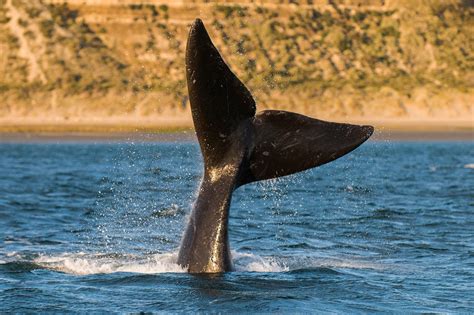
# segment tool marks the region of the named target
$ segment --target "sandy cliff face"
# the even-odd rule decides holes
[[[197,16],[203,19],[214,41],[231,67],[248,86],[256,97],[259,109],[268,107],[292,110],[324,118],[377,119],[472,119],[474,74],[474,25],[472,4],[468,1],[263,1],[229,1],[225,4],[202,1],[175,1],[171,6],[162,1],[108,1],[74,0],[62,5],[62,1],[15,0],[0,0],[0,117],[44,117],[60,120],[119,117],[125,119],[190,116],[184,74],[184,54],[188,25]]]

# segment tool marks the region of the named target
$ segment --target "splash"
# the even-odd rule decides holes
[[[282,262],[277,261],[275,257],[264,257],[252,254],[246,253],[240,253],[232,250],[232,255],[236,271],[247,272],[285,272],[289,271],[288,266]]]
[[[172,253],[156,254],[145,256],[114,254],[105,254],[67,253],[57,256],[41,256],[35,259],[33,262],[44,268],[72,274],[82,275],[97,274],[102,274],[120,272],[125,272],[149,274],[178,272],[186,272],[183,268],[176,264],[177,257],[177,253]]]
[[[470,164],[466,164],[465,163],[464,168],[470,169],[474,169],[474,163],[468,163]]]
[[[125,272],[149,274],[164,273],[182,273],[187,271],[177,264],[177,251],[170,253],[165,253],[141,256],[135,255],[106,254],[67,253],[56,256],[41,255],[32,261],[42,268],[78,275],[103,274],[119,272]],[[237,272],[280,272],[289,271],[288,267],[271,257],[263,257],[256,255],[244,253],[233,252],[234,264]]]
[[[121,272],[148,274],[171,273],[183,273],[187,271],[177,264],[177,252],[164,253],[145,255],[134,255],[112,254],[94,253],[96,254],[84,253],[66,253],[53,256],[45,255],[41,255],[31,261],[40,268],[48,269],[70,274],[80,275],[107,274]],[[269,257],[252,254],[233,251],[232,255],[236,272],[258,272],[271,273],[288,272],[306,269],[316,269],[320,268],[339,269],[366,269],[381,270],[386,268],[387,266],[355,258],[335,258],[331,257],[325,258],[308,256],[306,257],[297,256],[283,257]]]

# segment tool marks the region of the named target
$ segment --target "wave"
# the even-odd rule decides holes
[[[147,274],[170,273],[183,273],[187,271],[177,264],[177,252],[142,255],[121,254],[87,253],[65,253],[57,255],[41,255],[29,261],[18,257],[8,261],[0,261],[0,265],[6,266],[10,269],[23,264],[27,270],[36,269],[47,269],[70,274],[80,275],[107,274],[121,272]],[[232,256],[236,272],[262,272],[267,273],[288,272],[312,269],[384,269],[382,265],[356,259],[323,258],[311,257],[268,257],[233,251]]]

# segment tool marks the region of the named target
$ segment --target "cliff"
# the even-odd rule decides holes
[[[463,121],[472,127],[474,96],[474,39],[473,6],[471,1],[444,1],[428,0],[406,1],[228,1],[224,2],[200,1],[177,1],[170,5],[163,1],[107,1],[75,0],[71,1],[0,0],[0,121],[12,124],[31,121],[64,124],[79,122],[114,124],[133,121],[151,125],[191,125],[184,73],[184,52],[188,27],[195,16],[203,19],[215,43],[230,66],[255,95],[259,110],[269,107],[301,112],[321,118],[347,120]]]

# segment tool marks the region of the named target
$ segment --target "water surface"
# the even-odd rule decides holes
[[[237,189],[232,202],[229,230],[236,272],[206,277],[186,274],[175,262],[181,236],[202,172],[202,162],[197,144],[192,141],[175,142],[127,143],[0,143],[0,312],[70,312],[207,311],[232,312],[247,311],[296,312],[383,312],[398,311],[421,312],[473,312],[474,306],[474,144],[470,142],[369,142],[347,156],[327,165],[279,180],[252,184]]]

